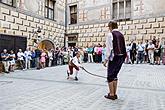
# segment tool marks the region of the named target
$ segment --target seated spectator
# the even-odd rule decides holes
[[[9,64],[10,58],[9,54],[8,54],[6,49],[5,48],[1,54],[1,57],[3,65],[4,65],[5,73],[9,73],[9,67],[10,65]]]

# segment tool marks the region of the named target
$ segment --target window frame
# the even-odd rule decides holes
[[[126,20],[130,20],[131,19],[131,5],[130,7],[130,16],[127,16],[128,12],[127,14],[126,9],[128,8],[126,3],[129,1],[130,2],[130,6],[132,2],[131,0],[113,0],[112,3],[112,19],[115,20],[122,21]],[[124,3],[124,7],[123,14],[125,16],[121,17],[120,10],[120,6],[123,2]],[[114,4],[117,4],[117,9],[116,11],[117,13],[116,12],[114,16],[114,14],[115,10],[114,12]]]
[[[77,11],[78,7],[77,4],[73,4],[75,5],[71,5],[69,6],[70,16],[70,24],[72,25],[73,24],[77,24],[78,22],[78,9]],[[74,19],[75,22],[73,22],[71,18],[73,17],[71,16],[76,16],[76,20]],[[71,9],[74,8],[74,12],[71,12]]]
[[[54,0],[45,0],[45,18],[52,20],[55,20],[55,5],[56,1]],[[51,8],[49,4],[50,4],[50,1],[53,2],[53,8]],[[49,14],[51,13],[49,12],[53,12],[53,17],[51,18]],[[47,1],[47,5],[46,3]],[[47,11],[46,12],[46,10],[47,10]]]
[[[1,0],[0,1],[0,3],[7,5],[7,6],[16,7],[16,3],[15,5],[14,2],[16,0],[11,0],[12,3],[11,4],[5,3]]]

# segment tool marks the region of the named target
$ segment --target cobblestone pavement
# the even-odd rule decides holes
[[[0,110],[165,110],[165,66],[163,65],[158,66],[141,64],[142,65],[123,65],[122,69],[119,75],[119,87],[118,91],[119,99],[113,101],[106,99],[103,97],[108,91],[106,79],[98,78],[87,74],[83,71],[80,71],[79,77],[79,81],[70,80],[66,80],[66,70],[67,66],[62,66],[47,68],[40,70],[18,71],[14,73],[0,75]],[[100,64],[84,64],[84,67],[91,72],[97,74],[106,76],[106,69]]]

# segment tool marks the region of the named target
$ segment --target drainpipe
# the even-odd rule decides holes
[[[68,41],[66,41],[67,31],[67,0],[65,0],[65,27],[64,40],[64,46],[66,46],[66,42]]]

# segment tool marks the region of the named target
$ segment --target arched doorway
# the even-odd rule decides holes
[[[54,43],[50,40],[42,40],[41,43],[40,41],[38,45],[39,49],[45,49],[48,50],[56,48],[55,47]]]

